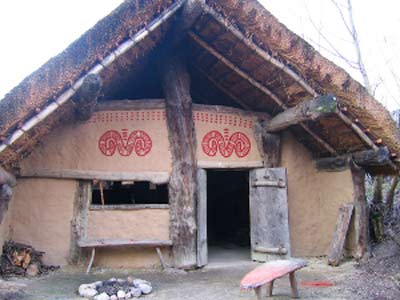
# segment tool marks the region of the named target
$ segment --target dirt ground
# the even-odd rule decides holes
[[[239,286],[240,280],[246,273],[258,265],[252,262],[233,263],[218,264],[214,263],[203,269],[187,272],[180,271],[176,272],[170,272],[158,270],[116,270],[94,269],[91,275],[86,275],[83,268],[69,267],[35,279],[19,278],[9,279],[0,283],[0,300],[73,300],[82,299],[77,294],[77,289],[80,284],[117,277],[122,278],[129,276],[140,278],[151,281],[155,292],[140,299],[169,300],[175,299],[188,300],[206,300],[227,299],[231,300],[248,299],[255,299],[254,293],[250,291],[240,291]],[[297,277],[301,299],[339,300],[344,299],[359,300],[374,299],[378,300],[400,299],[399,281],[394,275],[381,285],[383,281],[378,277],[353,261],[346,262],[335,268],[327,266],[324,259],[308,259],[309,266],[297,272]],[[274,289],[274,299],[285,300],[290,298],[289,280],[285,277],[276,281]],[[331,287],[314,287],[304,286],[305,284],[322,281],[333,283]],[[378,281],[378,288],[389,288],[390,294],[379,294],[373,289]]]

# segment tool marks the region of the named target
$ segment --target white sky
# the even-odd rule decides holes
[[[0,99],[23,79],[52,57],[60,52],[103,17],[120,4],[122,0],[11,0],[0,2]],[[391,110],[400,109],[400,80],[394,80],[396,73],[400,74],[400,61],[397,57],[400,49],[400,4],[395,0],[368,1],[362,0],[353,0],[355,19],[358,28],[367,68],[373,85],[378,84],[376,91],[376,97]],[[260,0],[264,5],[288,27],[311,42],[324,43],[323,39],[317,33],[316,27],[322,31],[345,56],[354,58],[354,51],[339,16],[329,0]],[[359,74],[324,49],[327,45],[316,48],[329,58],[342,66],[352,74],[355,78],[359,79]],[[311,18],[315,26],[310,23]]]

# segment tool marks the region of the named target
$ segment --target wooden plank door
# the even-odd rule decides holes
[[[290,255],[290,241],[288,212],[287,189],[287,177],[285,168],[261,168],[252,170],[250,172],[249,188],[250,192],[250,214],[252,259],[263,262],[271,259],[282,258]]]
[[[208,262],[208,253],[207,230],[207,175],[205,169],[198,169],[197,172],[197,266],[201,267],[205,266]]]

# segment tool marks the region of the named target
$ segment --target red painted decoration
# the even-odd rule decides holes
[[[328,281],[306,281],[304,282],[300,282],[300,286],[307,287],[330,287],[335,285],[332,282]]]
[[[250,140],[247,135],[241,132],[236,132],[229,136],[229,130],[224,128],[224,136],[219,131],[213,130],[204,135],[201,145],[203,150],[205,154],[212,157],[216,155],[218,150],[222,156],[227,158],[231,156],[234,151],[239,158],[244,157],[248,155],[251,149],[251,145]]]
[[[128,137],[127,129],[122,129],[122,136],[118,131],[114,130],[109,130],[104,133],[100,138],[98,144],[99,150],[106,156],[113,156],[117,149],[121,156],[127,156],[131,155],[133,151],[139,156],[145,156],[151,151],[152,147],[152,141],[149,135],[145,131],[139,130],[132,131]]]

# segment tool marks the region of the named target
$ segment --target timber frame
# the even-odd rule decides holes
[[[378,128],[373,124],[363,123],[363,118],[352,106],[346,93],[322,88],[324,81],[317,90],[314,79],[307,81],[301,73],[303,66],[283,56],[280,60],[272,55],[265,43],[261,44],[254,39],[249,38],[248,31],[257,30],[258,26],[243,24],[244,20],[238,17],[246,11],[237,11],[236,18],[227,18],[230,9],[238,10],[232,0],[216,1],[180,0],[168,6],[155,18],[146,22],[148,26],[129,35],[128,39],[119,39],[118,46],[90,69],[78,78],[69,81],[70,88],[61,93],[46,105],[30,102],[34,107],[24,107],[23,111],[32,116],[30,109],[36,111],[31,118],[16,121],[17,116],[5,115],[4,123],[0,121],[0,155],[3,159],[4,165],[9,168],[20,155],[27,155],[26,151],[21,143],[27,138],[33,141],[30,132],[38,125],[49,120],[54,122],[50,116],[57,111],[69,110],[68,103],[70,98],[80,106],[79,110],[88,117],[95,105],[87,104],[86,108],[79,104],[79,99],[85,99],[87,94],[97,95],[93,99],[105,97],[109,98],[107,86],[111,77],[110,67],[114,62],[130,55],[139,49],[143,50],[149,37],[153,35],[159,37],[160,28],[176,21],[178,30],[165,30],[166,34],[173,37],[173,44],[167,48],[171,49],[183,42],[185,35],[192,41],[223,65],[246,82],[246,86],[251,86],[256,90],[251,93],[236,93],[236,91],[229,91],[224,83],[205,70],[204,66],[194,61],[190,64],[223,93],[247,110],[255,110],[247,98],[257,93],[270,100],[282,111],[293,110],[295,105],[289,103],[276,88],[265,82],[261,82],[258,75],[251,70],[240,65],[235,57],[215,47],[219,37],[210,40],[200,28],[209,24],[223,28],[226,36],[236,41],[252,53],[249,58],[264,62],[283,77],[290,81],[288,87],[292,87],[296,90],[302,89],[300,102],[330,94],[336,96],[338,105],[333,124],[341,121],[340,130],[350,129],[355,143],[357,139],[363,143],[357,145],[358,151],[377,148],[386,146],[391,154],[391,162],[385,167],[375,168],[373,172],[397,172],[396,161],[397,153],[396,144],[391,141],[385,143],[389,138],[387,134],[374,133],[371,127]],[[295,124],[293,130],[306,134],[309,137],[304,137],[306,146],[311,141],[318,157],[335,156],[345,154],[342,148],[338,147],[337,143],[323,133],[328,128],[324,120],[319,120],[310,116]],[[272,26],[284,36],[293,39],[298,47],[308,51],[309,47],[270,16],[266,17],[264,8],[259,7],[255,0],[246,0],[245,7],[259,9],[259,17],[270,20]],[[358,88],[357,84],[346,78],[340,88],[353,89]],[[120,19],[119,13],[131,4],[128,0],[114,16]],[[92,77],[92,88],[85,88],[85,80]],[[5,98],[0,107],[7,106],[9,101]],[[262,39],[266,38],[258,32],[252,32]],[[276,107],[271,115],[276,118]],[[366,94],[370,106],[374,105]],[[324,130],[318,130],[316,126],[323,126]],[[81,118],[80,113],[76,111],[77,119]],[[321,64],[329,64],[321,58]],[[392,130],[393,124],[389,125],[387,130]],[[225,71],[224,77],[232,76]],[[271,40],[276,43],[274,35]],[[317,54],[312,57],[320,59]],[[261,64],[257,71],[263,69]],[[289,99],[296,96],[287,95]],[[89,33],[83,39],[90,37]],[[86,80],[86,86],[91,85]],[[229,51],[235,50],[232,46]],[[290,66],[299,66],[297,69]],[[382,109],[377,107],[377,111]]]
[[[354,187],[354,222],[357,243],[356,258],[365,254],[367,242],[366,205],[363,183],[365,172],[373,174],[398,174],[400,161],[400,133],[386,110],[343,70],[324,58],[302,39],[291,32],[255,0],[174,0],[140,1],[128,0],[58,56],[52,59],[10,92],[0,103],[0,203],[0,223],[17,179],[42,178],[72,179],[79,181],[74,204],[71,239],[71,260],[76,262],[80,251],[78,241],[86,238],[87,213],[89,204],[83,194],[87,195],[92,180],[120,180],[149,181],[156,184],[169,183],[170,237],[176,267],[188,269],[204,264],[204,258],[197,255],[200,248],[204,248],[204,240],[198,232],[197,220],[204,217],[204,211],[199,211],[198,202],[205,194],[200,189],[207,168],[241,169],[280,168],[283,132],[289,131],[312,153],[317,169],[322,172],[350,170]],[[64,169],[21,169],[20,164],[53,129],[68,124],[79,124],[90,119],[94,112],[106,111],[150,109],[165,109],[170,150],[173,163],[171,172],[161,171],[136,172],[131,170],[112,173],[108,171]],[[197,109],[257,116],[253,131],[262,160],[243,163],[207,161],[198,158],[193,113]],[[281,254],[290,253],[289,246],[272,245],[258,248],[260,253]],[[149,78],[141,78],[141,74],[146,72]],[[121,99],[144,99],[132,101]],[[267,178],[263,183],[270,184]]]

